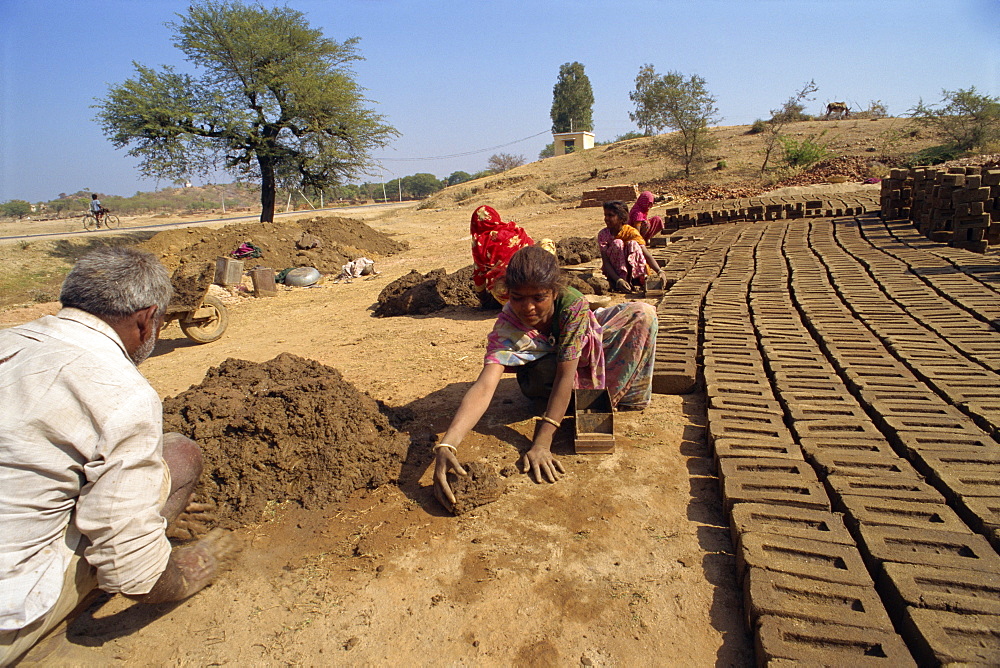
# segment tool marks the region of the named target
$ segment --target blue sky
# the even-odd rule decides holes
[[[661,0],[404,1],[400,0],[263,0],[268,6],[285,4],[304,13],[310,23],[337,41],[357,36],[364,59],[354,69],[375,109],[403,134],[379,154],[386,179],[425,171],[443,178],[457,170],[472,172],[485,168],[488,157],[501,150],[534,160],[547,142],[553,88],[561,63],[581,61],[593,86],[595,135],[602,142],[636,129],[627,116],[632,107],[628,96],[640,67],[651,62],[660,74],[672,70],[701,75],[716,98],[723,125],[747,124],[776,107],[811,78],[820,88],[807,112],[820,113],[826,101],[847,100],[856,108],[881,99],[893,115],[902,115],[920,99],[937,103],[941,90],[974,87],[984,93],[1000,96],[1000,2],[996,0],[705,0],[685,2]],[[182,0],[0,0],[0,199],[47,200],[86,188],[99,193],[125,196],[171,184],[141,177],[125,150],[114,150],[93,118],[95,98],[133,75],[133,60],[147,66],[186,65],[165,24],[190,5]],[[459,153],[471,153],[459,158],[432,159]]]

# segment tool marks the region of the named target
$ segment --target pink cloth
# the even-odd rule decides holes
[[[663,230],[664,224],[662,218],[659,216],[648,217],[648,213],[654,202],[654,195],[649,191],[643,191],[633,205],[629,213],[628,223],[639,230],[640,233],[648,244],[651,238]]]

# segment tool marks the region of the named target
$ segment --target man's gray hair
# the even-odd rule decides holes
[[[125,317],[150,306],[157,305],[157,315],[162,318],[173,293],[170,277],[166,269],[153,254],[133,248],[118,246],[97,248],[80,258],[67,276],[62,286],[60,300],[63,306],[77,308],[97,316],[113,320]]]

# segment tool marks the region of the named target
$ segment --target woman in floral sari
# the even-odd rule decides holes
[[[614,290],[630,294],[634,289],[643,289],[648,274],[661,273],[661,269],[646,247],[646,241],[637,229],[627,223],[629,212],[621,200],[603,202],[605,228],[598,233],[597,239],[602,258],[602,271]]]
[[[643,302],[628,302],[592,312],[586,299],[576,290],[567,286],[554,255],[534,245],[517,251],[509,261],[504,282],[510,297],[488,338],[483,370],[468,391],[441,442],[435,446],[434,494],[445,507],[451,509],[456,501],[446,479],[449,468],[461,476],[467,474],[457,460],[457,446],[487,410],[504,371],[517,372],[519,386],[527,396],[547,400],[546,409],[536,423],[532,445],[520,461],[523,470],[530,471],[536,481],[556,482],[564,470],[550,452],[552,437],[564,418],[574,388],[607,388],[617,409],[642,410],[651,399],[652,376],[658,323],[654,307]]]
[[[522,228],[512,221],[504,222],[494,208],[485,205],[477,208],[472,214],[470,232],[473,238],[472,253],[475,266],[473,276],[474,289],[484,307],[498,307],[507,302],[507,295],[501,284],[508,263],[512,255],[522,247],[533,245],[533,240]]]

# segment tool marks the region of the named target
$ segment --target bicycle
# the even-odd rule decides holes
[[[86,231],[95,230],[101,227],[102,222],[106,228],[110,229],[120,227],[120,218],[110,213],[104,213],[100,220],[92,213],[87,213],[83,218],[83,226]]]

